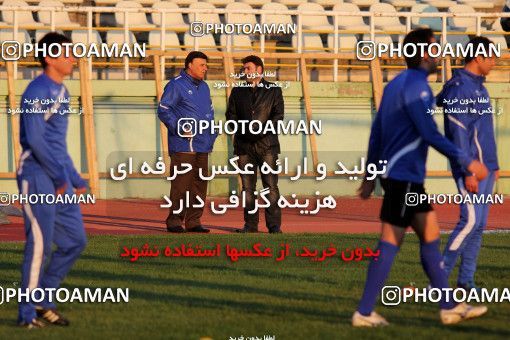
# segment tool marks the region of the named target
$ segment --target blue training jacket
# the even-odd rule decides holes
[[[409,69],[402,72],[386,85],[379,110],[372,125],[368,151],[367,162],[379,164],[379,160],[387,160],[386,173],[382,177],[398,180],[417,183],[423,183],[425,178],[428,148],[429,144],[444,155],[456,161],[464,167],[468,166],[471,161],[469,156],[442,135],[441,135],[433,118],[429,111],[434,108],[434,97],[427,80],[427,72],[422,69]]]
[[[442,106],[444,109],[444,117],[445,133],[447,137],[459,147],[469,153],[472,158],[476,159],[485,164],[490,171],[494,171],[499,169],[494,131],[492,108],[488,92],[484,85],[485,77],[476,75],[464,69],[460,69],[455,72],[453,77],[446,83],[437,98],[437,106]],[[451,160],[452,173],[456,177],[463,177],[469,174],[456,160]]]
[[[205,120],[210,122],[214,121],[214,110],[208,85],[203,81],[195,79],[182,70],[178,76],[170,80],[165,87],[161,100],[158,107],[158,117],[166,126],[168,130],[168,146],[169,152],[211,152],[217,135],[212,133],[210,128],[202,134],[198,133],[192,138],[179,137],[178,129],[182,132],[181,126],[185,120],[181,120],[180,127],[178,123],[181,118],[194,119],[198,128],[199,121]]]
[[[21,98],[20,129],[20,143],[23,150],[18,168],[18,176],[32,175],[42,171],[46,172],[53,182],[55,187],[60,187],[69,180],[74,188],[81,188],[87,185],[75,168],[71,158],[68,153],[66,140],[68,124],[69,104],[69,94],[65,86],[54,81],[43,73],[30,82]]]

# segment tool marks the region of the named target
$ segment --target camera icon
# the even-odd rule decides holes
[[[21,55],[21,44],[17,41],[4,41],[1,45],[1,56],[3,60],[8,61],[15,61],[20,59]]]
[[[383,305],[390,306],[395,306],[400,304],[401,302],[401,291],[400,287],[396,286],[384,286],[382,290],[381,297],[381,301]]]
[[[356,48],[356,56],[358,60],[365,61],[370,61],[376,58],[376,46],[375,42],[371,41],[362,40],[357,43]]]
[[[4,302],[4,291],[3,287],[0,287],[0,304],[1,306]]]
[[[419,197],[418,193],[406,193],[405,198],[405,204],[408,206],[417,206],[419,202]]]
[[[188,138],[193,137],[197,134],[197,121],[193,118],[180,118],[178,121],[177,128],[177,132],[180,137]]]
[[[192,22],[190,26],[190,32],[191,36],[196,37],[200,37],[204,35],[204,26],[202,22]]]
[[[10,201],[10,195],[7,193],[4,192],[0,193],[0,206],[9,206],[11,202]]]

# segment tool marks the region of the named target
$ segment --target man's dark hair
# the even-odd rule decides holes
[[[433,31],[429,28],[419,28],[408,33],[405,37],[403,42],[403,46],[404,50],[407,44],[416,45],[416,52],[412,57],[405,56],[405,60],[408,68],[414,69],[419,67],[422,61],[423,57],[420,52],[421,52],[421,48],[416,44],[427,44],[427,46],[431,43],[431,40],[434,36]],[[427,48],[423,49],[427,52]]]
[[[44,56],[50,55],[50,45],[55,44],[61,45],[65,43],[72,43],[71,39],[68,38],[62,34],[55,32],[50,32],[45,35],[41,39],[38,43],[39,46],[43,46],[44,53],[38,57],[40,63],[43,69],[46,69],[47,65],[46,61]],[[51,54],[55,55],[58,51],[56,46],[52,46],[51,50]]]
[[[258,68],[258,66],[262,67],[262,70],[264,70],[264,66],[263,62],[261,58],[255,55],[250,55],[242,59],[242,64],[247,64],[245,63],[251,62],[257,66]]]
[[[464,61],[466,65],[468,63],[475,59],[475,53],[477,50],[479,45],[483,45],[486,52],[488,54],[490,47],[491,44],[494,44],[491,40],[485,37],[479,36],[474,36],[466,45],[466,51],[469,45],[473,45],[472,49],[472,53],[467,53],[465,58]]]
[[[187,56],[185,60],[185,66],[184,64],[185,69],[187,69],[189,64],[193,62],[193,60],[197,58],[204,59],[207,61],[208,61],[208,57],[202,52],[198,51],[191,51]]]

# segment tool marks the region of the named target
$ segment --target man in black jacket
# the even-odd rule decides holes
[[[227,120],[239,121],[259,121],[263,127],[272,123],[276,130],[279,119],[283,121],[284,113],[284,102],[281,88],[263,78],[264,66],[262,61],[258,56],[250,55],[242,60],[243,65],[242,72],[246,75],[248,87],[234,87],[231,93],[226,113]],[[234,138],[234,154],[239,156],[238,165],[243,170],[247,164],[252,164],[253,174],[241,174],[242,186],[246,196],[246,203],[244,209],[244,228],[239,232],[257,232],[259,219],[258,209],[255,213],[248,213],[255,208],[255,196],[257,177],[257,170],[266,162],[272,169],[276,169],[276,163],[280,149],[278,135],[264,129],[267,133],[253,134],[247,129],[243,135],[239,126]],[[266,225],[270,233],[281,233],[281,210],[277,203],[280,196],[278,186],[278,174],[261,174],[262,186],[269,189],[267,196],[270,206],[265,209],[265,215]]]

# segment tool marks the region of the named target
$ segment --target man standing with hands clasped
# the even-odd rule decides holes
[[[208,85],[204,80],[207,70],[208,57],[203,53],[198,51],[194,51],[189,53],[185,60],[185,67],[178,76],[169,81],[164,90],[158,109],[158,116],[168,129],[168,147],[172,164],[171,169],[171,176],[175,170],[180,171],[188,164],[192,165],[192,170],[179,175],[172,181],[170,195],[172,207],[166,221],[168,231],[174,233],[190,232],[207,233],[211,230],[202,227],[200,220],[204,206],[198,207],[184,207],[186,192],[189,192],[190,205],[196,205],[197,195],[205,203],[207,188],[207,181],[201,179],[199,175],[200,169],[204,175],[208,177],[208,156],[212,150],[216,135],[210,132],[202,133],[197,133],[197,127],[200,121],[205,120],[211,123],[214,119],[214,110]],[[179,209],[180,213],[173,214],[174,209]],[[181,226],[184,221],[186,230]]]
[[[242,71],[246,75],[248,87],[234,87],[230,96],[226,113],[227,120],[238,121],[259,121],[263,127],[270,120],[276,127],[278,120],[283,120],[284,114],[284,102],[281,88],[263,78],[264,65],[261,59],[253,54],[242,59],[243,66]],[[234,154],[240,157],[238,161],[240,168],[244,169],[247,164],[252,164],[253,174],[241,174],[242,188],[246,196],[246,205],[244,209],[244,228],[238,231],[245,233],[258,232],[259,215],[258,210],[253,213],[255,206],[255,196],[257,177],[257,168],[261,168],[266,162],[272,169],[276,169],[276,163],[280,149],[278,136],[271,132],[256,134],[251,134],[248,128],[245,134],[240,133],[238,128],[234,138]],[[281,233],[281,209],[278,205],[278,200],[280,196],[278,186],[278,175],[273,173],[265,174],[261,173],[263,187],[270,189],[267,198],[270,204],[265,210],[265,220],[269,233]]]

